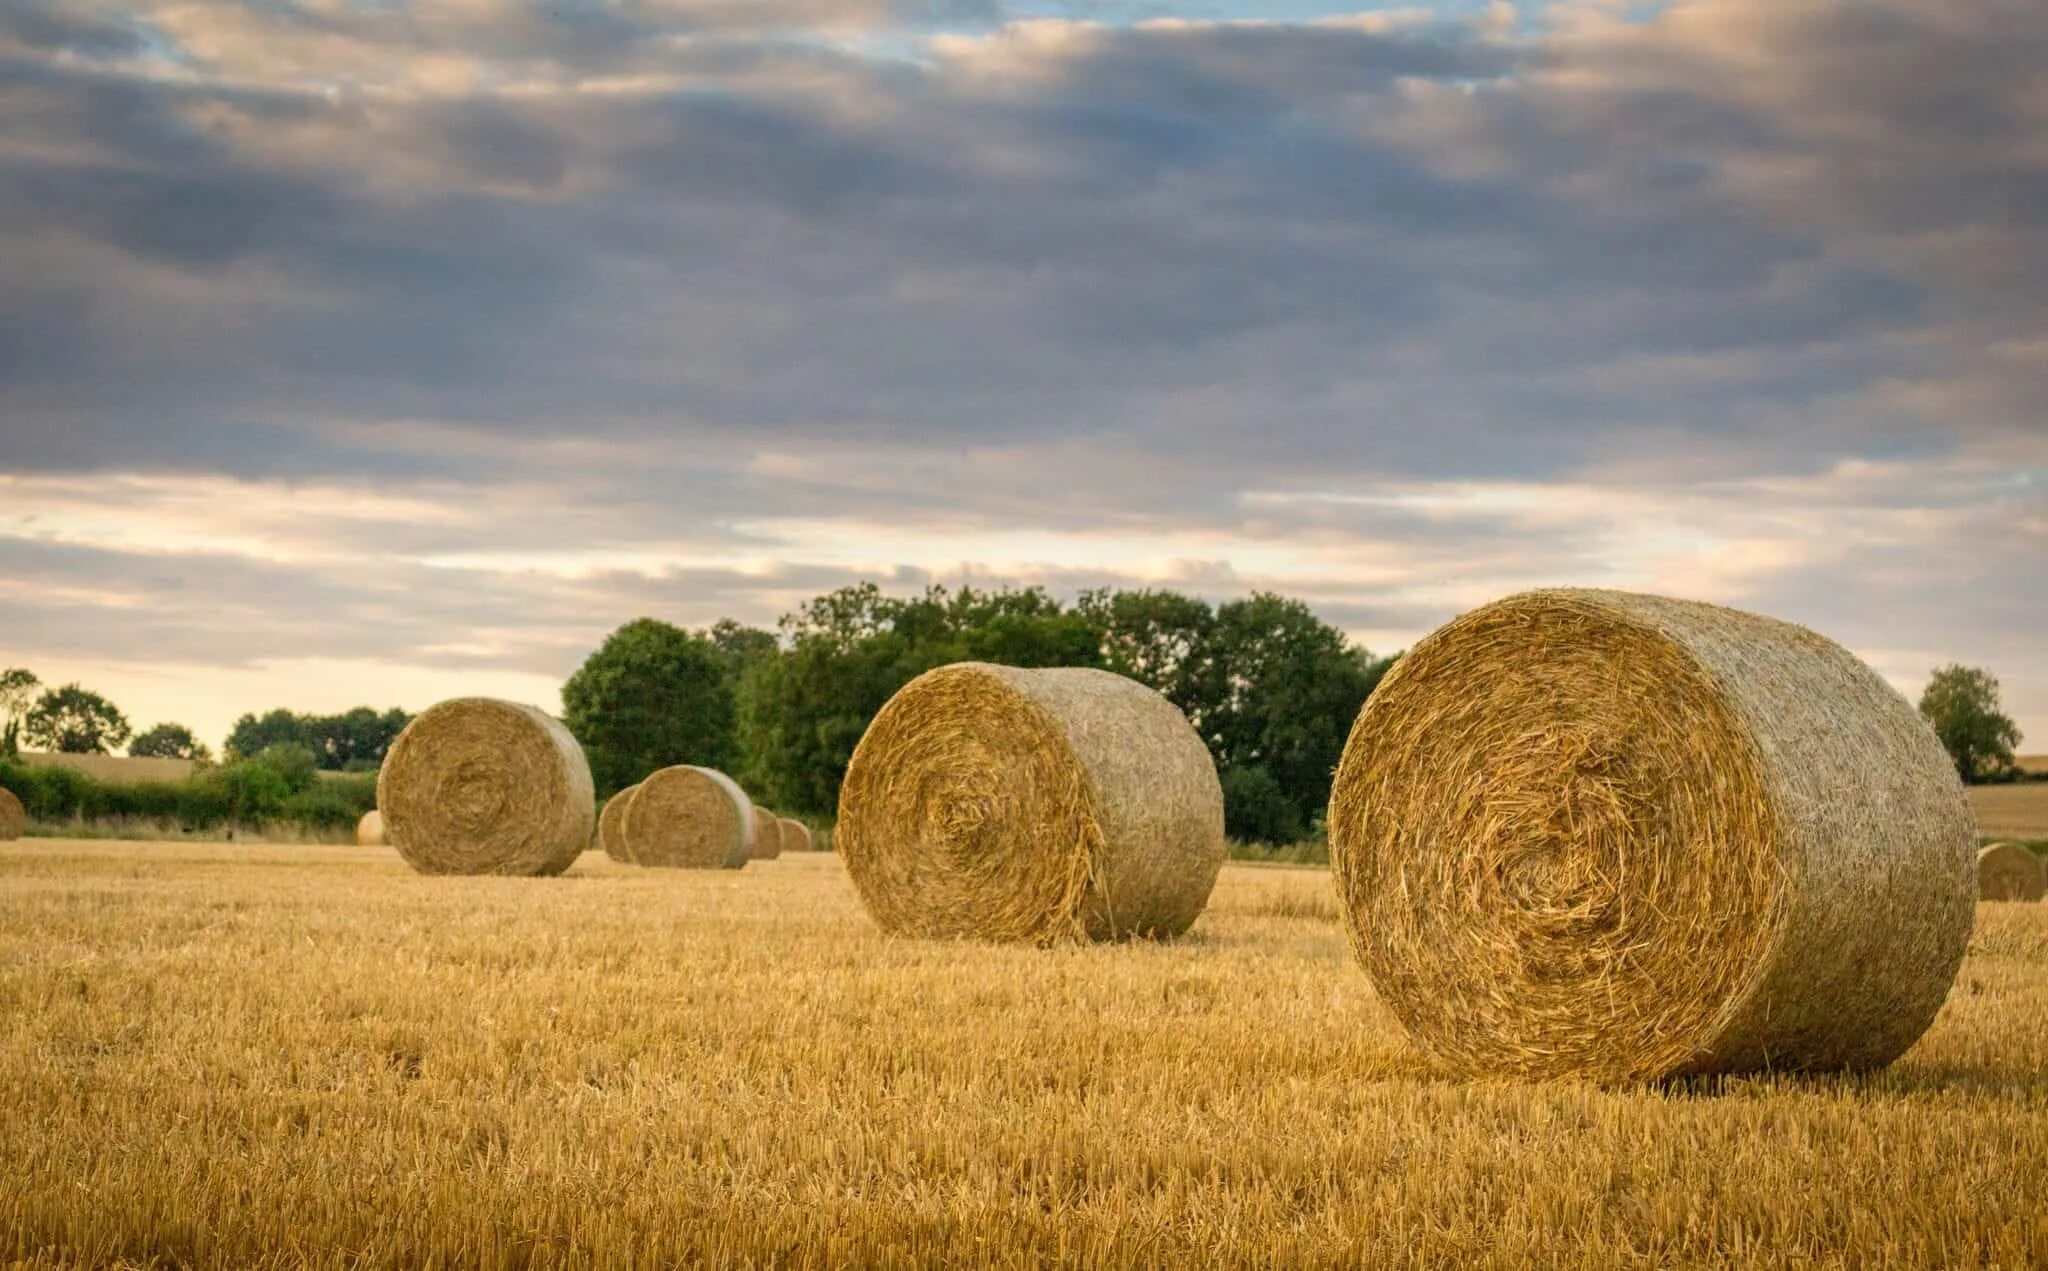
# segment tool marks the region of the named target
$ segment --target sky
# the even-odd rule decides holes
[[[2048,65],[2048,7],[2037,0],[1688,0],[1354,8],[1305,0],[9,0],[0,31],[0,662],[107,692],[139,727],[177,719],[215,745],[244,710],[406,706],[477,692],[558,707],[558,684],[613,626],[645,614],[697,627],[726,616],[766,626],[808,596],[848,583],[1172,587],[1220,600],[1265,588],[1300,597],[1375,652],[1399,649],[1462,610],[1534,585],[1622,586],[1730,604],[1805,623],[1854,649],[1909,696],[1948,661],[1990,668],[2033,750],[2048,749]]]

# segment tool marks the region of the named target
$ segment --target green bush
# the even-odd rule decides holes
[[[182,781],[102,782],[72,768],[0,762],[0,786],[13,791],[37,822],[104,821],[198,832],[231,826],[252,829],[277,821],[319,832],[344,831],[375,805],[375,774],[356,774],[318,779],[311,754],[302,747],[278,745],[253,758],[201,770]]]

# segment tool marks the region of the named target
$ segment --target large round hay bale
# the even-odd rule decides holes
[[[1354,724],[1337,774],[1329,819],[1333,866],[1355,952],[1419,1047],[1452,1070],[1624,1080],[1765,1069],[1876,1068],[1896,1058],[1924,1031],[1949,991],[1970,933],[1976,889],[1972,814],[1947,755],[1910,705],[1848,651],[1801,627],[1715,606],[1622,592],[1558,590],[1523,593],[1464,615],[1423,640],[1390,671]]]
[[[356,843],[361,846],[381,846],[386,844],[382,813],[373,809],[362,815],[358,822],[355,833]]]
[[[884,929],[893,933],[1028,942],[1178,936],[1198,917],[1214,885],[1223,856],[1222,796],[1213,762],[1199,737],[1174,705],[1147,687],[1109,672],[1074,668],[1031,670],[962,662],[926,673],[905,686],[879,711],[856,748],[842,786],[835,842],[867,908]]]
[[[2028,849],[2012,843],[1997,843],[1985,847],[1977,855],[1979,898],[1988,901],[2040,901],[2048,889],[2048,872],[2041,859]]]
[[[754,824],[753,842],[750,851],[750,860],[770,860],[778,858],[781,852],[781,834],[778,816],[766,809],[756,805],[752,808]]]
[[[624,815],[632,794],[639,788],[637,784],[619,791],[606,801],[598,817],[597,832],[598,845],[610,859],[623,863],[633,863],[634,859],[624,836]]]
[[[18,839],[25,831],[28,818],[24,806],[16,795],[10,790],[0,787],[0,841]]]
[[[724,774],[708,768],[680,765],[657,770],[636,788],[623,813],[622,835],[634,860],[641,865],[687,868],[742,868],[752,853],[755,822],[751,802],[739,786]]]
[[[793,818],[781,817],[777,819],[781,852],[808,852],[815,850],[810,830],[804,823]]]
[[[463,698],[440,703],[415,718],[392,745],[378,778],[377,799],[388,841],[419,872],[431,874],[552,875],[565,870],[589,844],[595,812],[592,779],[580,746],[560,723],[533,707],[486,698]]]

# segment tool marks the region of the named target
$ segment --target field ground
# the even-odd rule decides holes
[[[0,846],[0,1255],[33,1263],[512,1265],[688,1260],[730,1265],[1530,1265],[1654,1266],[1731,1262],[2042,1266],[2048,1248],[2048,905],[1985,905],[1956,992],[1921,1045],[1883,1075],[1618,1090],[1444,1081],[1419,1064],[1348,954],[1323,871],[1231,866],[1192,937],[1176,945],[1037,950],[886,940],[867,922],[835,857],[791,856],[728,875],[638,871],[590,854],[561,880],[417,878],[385,849],[39,840]]]
[[[1995,839],[2048,840],[2048,781],[2034,780],[2025,782],[1969,787],[1969,793],[1981,835]]]

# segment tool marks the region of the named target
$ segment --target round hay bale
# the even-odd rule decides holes
[[[0,841],[16,840],[24,833],[28,819],[25,808],[16,795],[10,790],[0,787]]]
[[[440,703],[415,718],[392,745],[378,778],[377,799],[388,841],[415,869],[428,874],[552,875],[564,871],[589,844],[595,812],[592,779],[580,746],[560,723],[533,707],[485,698],[463,698]]]
[[[809,852],[815,849],[810,830],[804,823],[793,818],[781,817],[778,820],[778,832],[780,840],[780,851],[785,852]]]
[[[889,933],[1038,943],[1181,935],[1208,901],[1223,858],[1223,805],[1217,774],[1205,745],[1175,706],[1147,687],[1107,671],[1073,668],[1034,670],[962,662],[926,673],[905,686],[879,711],[856,748],[842,786],[835,843],[870,914]]]
[[[772,860],[778,858],[781,852],[781,837],[779,819],[774,813],[755,805],[752,810],[754,825],[753,843],[750,852],[750,860]]]
[[[1979,898],[1988,901],[2040,901],[2048,889],[2048,872],[2041,859],[2028,849],[2012,843],[1997,843],[1984,847],[1977,855]]]
[[[624,815],[632,794],[640,787],[636,784],[619,791],[606,801],[598,817],[597,832],[598,845],[610,859],[623,863],[635,863],[623,833]]]
[[[744,867],[752,853],[755,824],[751,802],[738,785],[722,773],[703,767],[678,765],[656,771],[637,786],[623,813],[622,835],[634,860],[641,865],[700,869]]]
[[[361,846],[381,846],[386,844],[382,813],[374,809],[367,812],[359,819],[355,833],[356,843]]]
[[[1766,1069],[1872,1069],[1895,1059],[1923,1033],[1950,989],[1970,933],[1976,889],[1973,819],[1951,762],[1911,706],[1847,650],[1799,626],[1715,606],[1615,591],[1550,590],[1517,595],[1462,616],[1423,640],[1393,668],[1354,723],[1337,773],[1328,823],[1335,876],[1355,952],[1418,1046],[1450,1070],[1619,1081]]]

